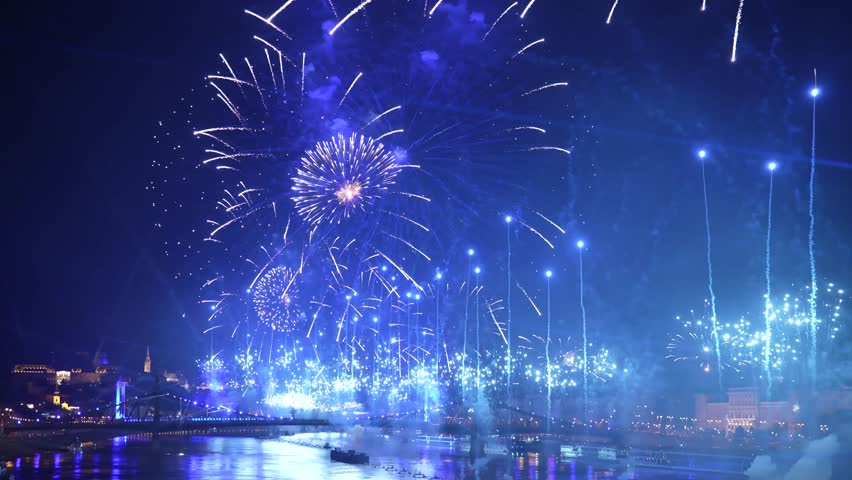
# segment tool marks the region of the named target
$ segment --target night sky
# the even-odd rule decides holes
[[[767,180],[764,164],[772,158],[782,164],[775,178],[775,276],[779,285],[807,282],[807,177],[810,142],[810,87],[815,66],[822,92],[817,109],[817,263],[820,275],[852,289],[852,198],[849,124],[844,115],[852,109],[852,68],[845,58],[852,45],[845,19],[833,2],[746,2],[737,63],[729,61],[736,0],[709,1],[709,12],[698,14],[699,1],[621,1],[610,26],[604,23],[610,2],[538,0],[533,21],[560,57],[551,60],[569,68],[577,116],[582,127],[570,168],[575,182],[563,191],[529,188],[523,197],[590,241],[586,264],[591,328],[663,364],[666,333],[675,328],[674,315],[701,308],[706,289],[703,209],[697,148],[712,152],[707,167],[714,235],[716,285],[721,317],[761,309]],[[147,344],[162,368],[192,369],[192,361],[204,353],[203,320],[183,314],[197,308],[197,286],[173,277],[186,266],[163,256],[164,232],[153,227],[158,214],[144,186],[157,173],[150,165],[168,153],[152,139],[162,131],[157,123],[179,115],[186,96],[203,85],[203,76],[218,67],[218,52],[248,43],[257,27],[242,12],[248,3],[219,1],[135,2],[94,1],[47,4],[17,3],[4,18],[5,172],[4,207],[6,214],[0,365],[4,376],[14,363],[48,361],[51,353],[104,350],[112,362],[141,366]],[[556,264],[557,277],[576,274],[569,241],[552,257],[542,256],[540,264]],[[546,183],[554,173],[532,164],[516,166],[527,184]],[[519,265],[518,277],[533,280],[540,265]],[[566,312],[574,299],[573,282],[563,300]]]

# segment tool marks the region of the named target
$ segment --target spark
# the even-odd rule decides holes
[[[514,127],[506,130],[506,132],[524,130],[531,130],[536,131],[542,133],[546,133],[546,130],[542,128],[533,126],[521,126],[517,127]]]
[[[534,213],[549,223],[563,234],[567,233],[564,229],[548,218],[542,214],[536,211]]]
[[[530,147],[525,151],[558,151],[569,155],[573,153],[570,150],[563,148],[551,146],[537,146],[535,147]]]
[[[535,310],[539,317],[543,315],[533,300],[528,294],[524,288],[522,287],[520,283],[516,281],[517,286],[522,292]],[[523,337],[518,337],[521,338]]]
[[[245,85],[250,86],[253,88],[256,86],[250,82],[245,81],[234,77],[230,77],[219,75],[208,75],[206,78],[209,80],[224,80],[233,82],[240,85]]]
[[[302,52],[301,67],[301,83],[300,98],[304,98],[305,84],[305,68],[306,52]]]
[[[365,124],[362,128],[366,128],[368,126],[381,118],[385,115],[394,111],[399,110],[401,109],[401,105],[397,105],[397,106],[391,108],[374,117],[374,118]]]
[[[402,195],[407,197],[414,198],[428,202],[432,202],[430,198],[422,195],[415,194],[408,192],[398,192],[399,195]]]
[[[269,20],[249,10],[244,10],[245,13],[259,20],[272,28],[278,32],[283,36],[289,40],[293,39],[285,32],[274,24]]]
[[[359,72],[355,78],[351,83],[341,99],[339,103],[340,107],[356,83],[362,76],[362,72]]]
[[[401,133],[405,132],[404,131],[403,129],[396,129],[398,130],[393,130],[385,133],[376,138],[376,141],[379,141],[384,138],[390,135]]]
[[[533,46],[545,42],[545,38],[541,38],[530,43],[521,49],[511,57],[513,59],[519,56],[528,49]]]
[[[329,35],[333,36],[338,29],[350,18],[356,14],[365,7],[373,1],[371,0],[366,0],[356,7],[351,11],[332,28],[328,31]]]
[[[494,323],[497,328],[500,335],[503,340],[504,344],[508,344],[507,338],[504,334],[499,322],[497,320],[491,305],[490,303],[486,302],[487,308],[488,306],[489,313]]]
[[[437,9],[441,4],[443,0],[437,0],[436,2],[429,12],[428,15],[431,17]]]
[[[429,232],[430,230],[428,227],[415,221],[409,217],[404,215],[385,210],[382,210],[382,213],[385,213],[407,221],[412,224],[420,228],[426,232]]]
[[[274,91],[277,96],[278,93],[278,88],[274,70],[269,52],[267,49],[264,49],[270,73],[270,78],[272,79]]]
[[[274,20],[276,16],[283,12],[287,7],[295,1],[296,0],[287,0],[283,5],[276,10],[273,14],[266,18],[267,21],[270,22]]]
[[[266,155],[255,153],[235,153],[231,154],[211,149],[206,149],[204,153],[210,153],[218,155],[214,157],[208,158],[200,162],[203,164],[207,164],[215,161],[227,159],[232,160],[239,162],[239,158],[247,157],[264,156]]]
[[[541,86],[526,92],[521,95],[522,97],[550,88],[564,86],[568,86],[568,82],[556,82]]]
[[[424,292],[423,287],[412,278],[407,272],[394,262],[385,254],[377,250],[377,254],[378,254],[387,261],[403,275],[403,277],[414,285],[419,291]]]
[[[528,11],[532,6],[535,2],[537,0],[530,0],[520,15],[521,16],[519,17],[523,19]]]
[[[535,234],[545,242],[551,249],[555,249],[555,246],[546,238],[539,232],[531,226],[520,220],[518,220],[519,222],[533,233]]]
[[[514,2],[506,8],[498,17],[488,30],[483,37],[483,41],[487,37],[496,26],[501,19],[512,9],[518,5],[518,2]]]
[[[387,233],[386,235],[399,241],[403,243],[411,249],[422,256],[428,261],[431,261],[431,258],[419,249],[417,248],[409,242],[397,236]]]
[[[279,56],[279,59],[282,59],[286,61],[295,68],[297,66],[290,58],[285,55],[275,46],[266,40],[256,35],[253,38],[258,41],[277,52]],[[283,83],[283,77],[282,80]]]
[[[327,0],[327,2],[332,11],[332,12],[335,17],[335,18],[339,18],[338,13],[334,4],[332,0]]]
[[[738,39],[740,26],[741,24],[743,8],[744,4],[744,0],[740,0],[739,4],[736,18],[735,29],[733,37],[733,44],[732,49],[731,62],[736,62],[736,55]]]
[[[610,24],[611,20],[618,3],[618,0],[614,0],[614,2],[609,13],[608,17],[606,21],[606,24]]]

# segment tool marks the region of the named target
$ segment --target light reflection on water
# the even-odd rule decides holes
[[[371,465],[351,465],[329,461],[327,450],[275,440],[244,437],[198,437],[164,437],[158,440],[119,438],[80,453],[54,454],[52,461],[43,461],[42,455],[16,460],[14,464],[15,479],[23,480],[64,479],[87,480],[93,479],[134,480],[186,479],[190,480],[283,479],[358,480],[415,479],[412,473],[419,472],[426,476],[419,480],[427,480],[435,476],[444,480],[474,479],[523,480],[572,479],[700,479],[685,473],[663,476],[660,472],[628,473],[571,463],[560,463],[553,457],[545,457],[534,454],[513,458],[507,457],[491,458],[476,477],[465,458],[444,450],[421,449],[412,445],[402,446],[389,443],[364,442],[359,446],[370,454]],[[347,440],[343,434],[301,434],[285,438],[319,444],[329,441],[333,445],[344,445]]]

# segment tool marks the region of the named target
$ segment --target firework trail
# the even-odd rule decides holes
[[[737,13],[733,38],[733,44],[732,49],[731,62],[735,62],[736,60],[737,47],[740,27],[742,18],[743,7],[744,5],[744,0],[740,0]]]
[[[433,7],[430,10],[428,14],[431,17],[444,0],[437,0]]]
[[[333,36],[338,29],[347,21],[373,1],[371,0],[366,0],[351,11],[333,27],[328,31],[329,35]]]
[[[360,71],[351,83],[345,92],[338,105],[341,106],[346,99],[352,89],[358,81],[362,76],[362,72],[361,73]]]
[[[817,85],[816,70],[814,68],[814,86],[811,91],[811,95],[813,100],[812,107],[812,133],[809,186],[809,221],[808,240],[810,275],[811,277],[811,286],[809,298],[810,318],[810,328],[811,344],[809,360],[810,368],[813,382],[815,383],[816,379],[816,350],[817,346],[816,341],[816,312],[817,300],[816,269],[814,249],[815,220],[814,205],[815,173],[816,162],[815,161],[816,107],[816,99],[820,92]]]
[[[522,48],[511,57],[513,59],[519,56],[525,52],[528,49],[538,44],[546,42],[544,38],[541,38],[530,43]]]
[[[771,239],[772,217],[772,204],[774,172],[777,166],[776,162],[771,162],[768,167],[770,171],[770,175],[768,201],[767,226],[766,243],[766,258],[765,275],[766,287],[765,310],[764,314],[766,330],[765,335],[764,360],[764,367],[767,378],[767,395],[771,395],[772,379],[770,372],[770,349],[772,342],[772,324],[771,311],[772,307],[771,298]]]
[[[511,280],[511,229],[512,217],[508,215],[505,218],[507,226],[507,315],[507,333],[506,350],[507,354],[506,365],[506,386],[507,396],[506,400],[507,404],[511,403],[512,354],[511,351],[511,293],[512,289]]]
[[[582,260],[583,258],[583,250],[585,245],[583,241],[578,241],[576,246],[580,249],[579,258],[579,295],[581,311],[582,321],[583,349],[583,418],[585,424],[588,410],[588,365],[587,348],[588,344],[587,331],[586,312],[584,300],[584,289],[583,266]]]
[[[520,19],[521,17],[523,19],[526,15],[526,14],[535,2],[537,0],[530,0],[520,15]]]
[[[476,280],[475,295],[475,310],[474,314],[476,319],[476,353],[477,357],[476,366],[476,383],[477,401],[479,401],[481,378],[481,358],[480,327],[479,297],[480,289],[480,276],[481,271],[480,267],[475,267],[474,271]]]
[[[546,84],[542,86],[533,89],[521,94],[522,97],[531,95],[531,94],[539,92],[548,89],[556,87],[561,87],[568,86],[568,82],[553,82],[555,83]],[[569,153],[571,152],[566,152]]]
[[[550,281],[552,274],[551,270],[546,271],[547,285],[547,326],[545,346],[546,373],[547,389],[547,433],[550,433],[552,417],[552,373],[550,361],[551,324],[551,302]]]
[[[489,34],[493,31],[497,24],[503,17],[507,13],[519,4],[516,2],[511,3],[498,17],[485,34],[482,39],[485,40]],[[520,17],[523,18],[523,15]],[[525,13],[526,9],[524,12]]]
[[[565,234],[566,232],[564,229],[551,220],[540,213],[536,211],[534,213],[546,221],[550,224],[555,228],[561,232],[559,233]]]
[[[533,300],[519,282],[515,281],[517,286],[528,300],[538,316],[542,316],[541,312]]]
[[[722,389],[721,357],[716,310],[716,300],[713,285],[712,265],[711,254],[711,241],[710,228],[708,199],[704,160],[706,153],[703,149],[699,154],[701,166],[702,181],[704,204],[705,221],[707,245],[707,255],[706,255],[708,270],[708,287],[711,303],[711,316],[713,338],[717,360],[717,366],[720,390]]]
[[[614,0],[610,11],[606,21],[606,24],[610,24],[613,15],[616,8],[618,4],[618,0]]]
[[[468,259],[467,278],[465,282],[466,291],[465,296],[464,330],[463,333],[462,359],[461,366],[463,372],[467,366],[467,353],[469,313],[470,291],[472,264],[472,257],[474,253],[473,249],[468,249]],[[463,387],[463,401],[466,391]],[[466,386],[466,382],[463,386]]]
[[[702,0],[701,10],[702,12],[706,11],[706,0]]]

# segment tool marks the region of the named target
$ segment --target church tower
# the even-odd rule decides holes
[[[146,359],[145,357],[143,372],[146,373],[150,374],[151,372],[151,364],[150,349],[146,347]]]

